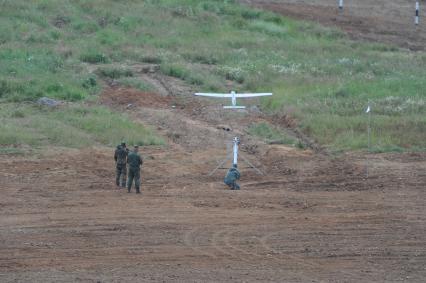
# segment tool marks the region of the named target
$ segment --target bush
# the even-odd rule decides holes
[[[187,60],[194,63],[198,63],[210,65],[214,65],[218,63],[219,61],[217,57],[212,54],[198,54],[186,53],[188,54],[183,54],[183,57]]]
[[[179,65],[174,65],[162,64],[160,67],[161,72],[166,75],[178,78],[183,79],[187,78],[189,74],[188,70],[187,70],[183,67]]]
[[[9,93],[10,93],[11,89],[11,87],[8,81],[4,80],[0,80],[0,98]]]
[[[133,71],[129,69],[122,68],[118,68],[108,67],[109,68],[104,68],[98,69],[98,73],[103,77],[105,77],[113,79],[118,79],[124,77],[132,77],[133,75]]]
[[[89,52],[84,54],[83,53],[80,57],[80,60],[84,62],[94,64],[105,63],[109,63],[110,61],[108,57],[105,54],[101,53],[93,52]]]
[[[142,62],[153,64],[160,64],[162,63],[162,59],[160,57],[154,56],[145,56],[143,57],[142,58]]]
[[[87,89],[89,89],[97,86],[97,82],[96,78],[92,76],[93,77],[88,77],[87,80],[86,78],[82,84],[83,87]]]
[[[219,74],[225,77],[225,79],[229,80],[234,81],[241,84],[242,83],[245,81],[245,78],[243,70],[240,68],[230,67],[227,66],[220,68],[218,71]]]
[[[262,12],[258,10],[249,9],[245,9],[241,11],[241,16],[245,19],[251,20],[256,19],[258,19],[262,13]]]

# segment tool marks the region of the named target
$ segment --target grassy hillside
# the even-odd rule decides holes
[[[78,104],[69,106],[63,106],[58,109],[49,109],[26,104],[19,105],[7,103],[0,105],[1,120],[0,129],[1,134],[0,139],[0,144],[5,145],[11,145],[24,144],[36,146],[53,145],[71,147],[81,147],[99,144],[114,145],[125,139],[129,144],[152,145],[165,143],[159,138],[155,137],[151,131],[141,125],[133,123],[124,116],[113,112],[103,107],[90,107]]]
[[[297,119],[302,130],[323,144],[335,149],[365,149],[367,144],[366,133],[367,116],[363,112],[369,100],[372,106],[373,145],[379,150],[426,149],[426,54],[409,52],[385,45],[352,42],[338,31],[308,23],[293,21],[268,12],[263,12],[240,6],[228,0],[148,0],[144,1],[128,0],[83,0],[65,1],[43,0],[1,0],[0,6],[0,99],[4,102],[19,102],[46,96],[73,101],[83,100],[100,90],[99,77],[90,70],[99,69],[98,75],[119,76],[124,84],[147,87],[128,73],[122,73],[109,66],[142,63],[159,63],[164,74],[180,78],[204,91],[228,91],[231,87],[238,91],[274,91],[275,97],[262,100],[263,109],[272,114],[286,113]]]

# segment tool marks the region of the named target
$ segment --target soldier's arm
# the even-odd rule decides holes
[[[117,150],[115,150],[114,156],[114,160],[117,161]]]
[[[141,156],[139,159],[141,159],[139,161],[141,166],[143,164],[143,160]]]

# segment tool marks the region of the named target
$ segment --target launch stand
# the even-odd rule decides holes
[[[239,150],[240,140],[237,136],[233,140],[233,154],[228,156],[221,162],[220,161],[219,165],[208,175],[211,176],[219,169],[229,169],[223,167],[226,163],[228,160],[232,158],[233,162],[232,164],[234,165],[238,165],[238,160],[239,156],[249,167],[248,168],[255,170],[258,174],[263,175],[264,175],[264,173],[253,165],[252,163],[241,154],[239,154]]]

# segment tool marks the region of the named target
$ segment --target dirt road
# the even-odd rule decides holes
[[[0,282],[401,282],[423,282],[426,277],[426,154],[378,154],[370,157],[370,179],[365,179],[365,155],[349,154],[334,158],[325,154],[278,145],[267,145],[244,134],[244,127],[251,122],[263,119],[260,113],[225,113],[207,100],[198,101],[140,93],[133,90],[113,89],[104,93],[101,100],[105,104],[128,112],[133,119],[153,125],[169,142],[169,146],[142,148],[144,159],[142,195],[130,194],[114,185],[113,148],[94,148],[82,150],[56,149],[34,156],[3,156],[0,160]],[[226,143],[236,133],[242,136],[244,156],[268,175],[261,176],[249,168],[242,167],[242,191],[228,191],[222,183],[223,169],[212,176],[207,175],[225,157]],[[219,122],[232,117],[231,132],[224,131]],[[130,109],[124,110],[128,104],[133,104]]]
[[[349,34],[352,38],[370,41],[388,43],[392,45],[399,46],[413,50],[425,50],[426,42],[426,22],[423,16],[425,14],[426,2],[420,0],[420,21],[418,26],[414,25],[415,7],[415,1],[407,0],[396,0],[392,1],[380,0],[373,1],[369,0],[344,1],[344,8],[343,12],[339,12],[337,1],[332,0],[239,0],[239,2],[261,8],[277,12],[290,17],[316,22],[329,26],[337,27]]]

